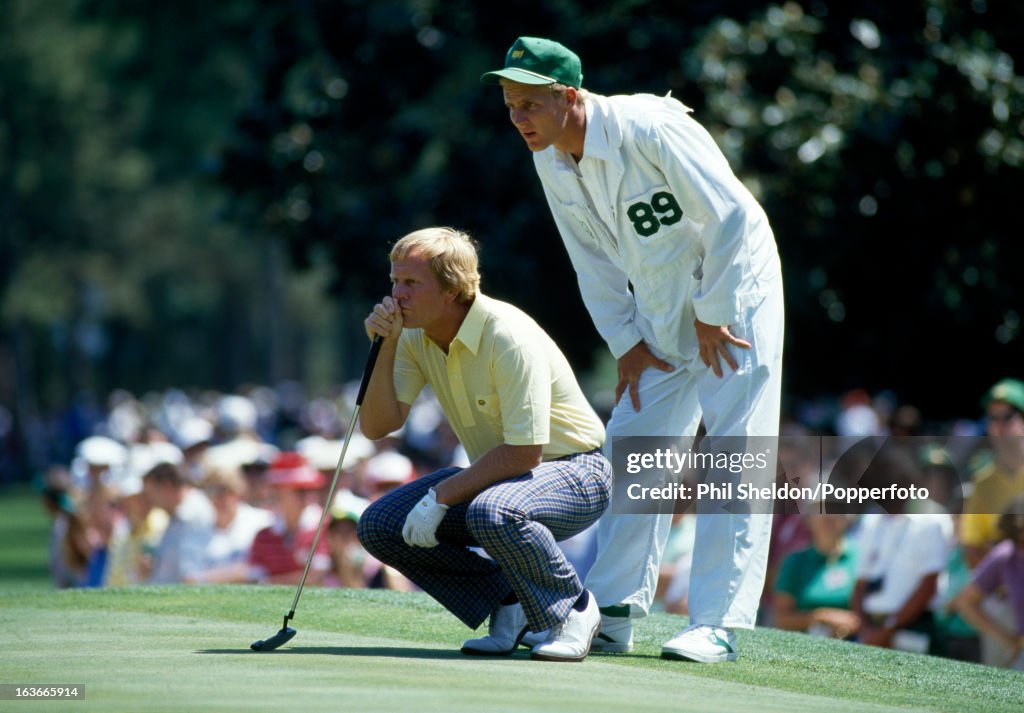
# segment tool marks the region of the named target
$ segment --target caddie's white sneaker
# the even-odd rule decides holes
[[[612,616],[601,614],[601,624],[599,633],[595,637],[591,646],[593,651],[616,653],[627,653],[632,651],[634,647],[633,630],[632,620],[628,617]]]
[[[463,654],[482,656],[505,656],[514,652],[527,629],[527,622],[525,614],[519,602],[509,605],[500,605],[492,612],[489,622],[487,636],[468,640],[463,643],[461,650]]]
[[[531,654],[531,659],[550,661],[566,661],[579,662],[585,659],[590,650],[592,642],[600,626],[601,616],[595,598],[590,594],[586,607],[582,612],[572,609],[565,621],[551,629],[548,640],[544,643],[534,647]]]
[[[709,663],[715,663],[727,661],[735,661],[737,657],[735,636],[729,629],[704,625],[692,625],[663,645],[661,658]]]

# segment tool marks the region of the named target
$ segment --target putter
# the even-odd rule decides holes
[[[290,610],[284,617],[282,628],[270,638],[254,642],[250,647],[253,651],[262,652],[274,650],[291,640],[297,633],[295,629],[287,625],[294,616],[320,536],[323,524],[329,511],[346,453],[355,427],[362,402],[382,344],[382,336],[376,335],[370,349],[352,415],[327,497],[301,579],[296,590]]]

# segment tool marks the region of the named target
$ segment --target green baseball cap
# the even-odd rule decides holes
[[[1018,410],[1024,412],[1024,383],[1016,379],[1007,378],[998,382],[988,390],[983,400],[983,405],[986,406],[992,401],[1002,401],[1008,403]]]
[[[582,83],[582,74],[581,61],[577,55],[559,43],[548,39],[529,37],[519,37],[506,54],[505,65],[503,69],[486,73],[481,76],[481,82],[487,84],[498,84],[501,78],[529,85],[564,84],[579,89]]]

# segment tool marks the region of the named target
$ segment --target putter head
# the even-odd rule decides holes
[[[291,640],[297,634],[296,630],[290,627],[285,627],[268,639],[255,642],[249,647],[254,651],[261,652],[274,650]]]

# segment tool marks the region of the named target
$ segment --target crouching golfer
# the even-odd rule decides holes
[[[582,531],[597,520],[609,502],[612,467],[599,451],[604,439],[604,427],[584,397],[564,356],[549,336],[522,310],[480,294],[476,245],[464,234],[448,228],[427,228],[402,237],[390,251],[392,290],[364,321],[368,335],[385,337],[359,416],[363,434],[379,439],[401,427],[421,389],[429,384],[472,462],[468,468],[446,468],[417,479],[375,501],[359,520],[358,537],[371,554],[396,568],[474,630],[490,615],[488,636],[465,641],[461,652],[474,655],[505,655],[513,653],[526,631],[550,631],[546,641],[532,648],[533,659],[576,662],[585,659],[600,623],[599,609],[556,543]],[[481,547],[491,560],[468,548]]]

